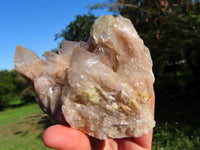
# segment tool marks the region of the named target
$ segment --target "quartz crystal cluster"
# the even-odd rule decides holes
[[[155,125],[153,114],[150,104],[150,100],[154,93],[153,90],[154,77],[152,71],[152,62],[149,50],[144,44],[142,40],[137,33],[130,20],[126,19],[121,16],[116,17],[112,16],[100,16],[93,25],[91,30],[89,42],[84,42],[62,41],[62,49],[57,54],[51,51],[45,53],[45,60],[43,60],[33,52],[19,45],[17,47],[14,59],[15,63],[15,69],[23,76],[31,81],[34,86],[36,94],[36,99],[43,111],[47,113],[59,122],[64,124],[68,124],[72,127],[98,139],[133,137],[138,137],[150,131]]]

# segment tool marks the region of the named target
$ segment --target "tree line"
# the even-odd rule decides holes
[[[155,85],[155,89],[159,91],[158,94],[167,91],[176,94],[169,94],[168,100],[176,100],[180,99],[184,100],[189,98],[195,100],[198,96],[193,92],[200,88],[200,22],[200,2],[197,0],[183,0],[179,1],[169,0],[111,0],[104,3],[92,5],[89,9],[99,9],[106,8],[114,13],[112,15],[121,15],[130,19],[144,42],[150,49],[154,65],[153,68],[156,79]],[[67,27],[58,34],[56,34],[56,39],[61,38],[68,40],[81,41],[79,40],[87,41],[89,36],[89,30],[96,17],[89,13],[88,15],[78,15],[75,21],[71,22]]]
[[[158,110],[162,111],[163,107],[168,106],[175,110],[172,105],[177,104],[183,105],[189,103],[187,101],[194,102],[199,100],[200,80],[200,6],[200,2],[197,0],[142,0],[111,0],[104,3],[92,5],[89,10],[105,8],[114,13],[112,15],[121,15],[130,19],[147,47],[149,47],[152,56],[153,64],[153,70],[156,78],[154,87],[156,95],[157,103],[159,106]],[[85,15],[79,15],[64,29],[59,33],[55,35],[55,40],[61,38],[66,40],[81,41],[87,41],[89,37],[90,29],[96,18],[93,14],[89,13]],[[1,98],[0,101],[5,101],[6,97],[15,96],[17,92],[23,89],[26,89],[27,83],[23,82],[14,72],[5,78],[13,78],[9,80],[2,78],[0,89]],[[9,72],[1,71],[0,76],[3,76]],[[56,51],[60,49],[60,46],[54,50]],[[8,93],[5,95],[1,93]],[[16,79],[16,81],[12,80]],[[21,82],[19,86],[19,82]]]
[[[34,92],[32,87],[33,86],[29,84],[29,82],[24,79],[17,71],[13,70],[10,71],[6,70],[1,70],[0,73],[0,111],[8,107],[20,106],[20,105],[28,103],[34,101]]]
[[[192,106],[188,109],[193,109],[193,106],[199,101],[200,93],[199,94],[200,86],[200,2],[197,0],[181,0],[177,1],[171,0],[110,0],[104,3],[97,4],[90,6],[90,10],[95,9],[107,9],[117,16],[119,14],[131,20],[134,26],[146,45],[150,50],[153,62],[153,70],[156,78],[154,86],[155,87],[157,114],[166,114],[166,111],[169,112],[167,117],[173,117],[173,114],[179,109],[183,110],[188,107],[187,104]],[[80,40],[86,41],[89,36],[89,30],[96,17],[90,14],[82,16],[78,15],[75,21],[71,22],[61,33],[56,35],[56,39],[61,38],[67,40],[81,41]],[[84,38],[79,37],[79,32],[84,33]],[[84,26],[85,22],[90,23]]]

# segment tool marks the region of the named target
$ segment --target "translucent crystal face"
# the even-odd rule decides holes
[[[101,139],[131,137],[138,137],[150,131],[155,125],[153,114],[150,105],[150,99],[154,94],[153,89],[154,77],[152,71],[152,63],[150,53],[147,47],[146,47],[134,28],[130,20],[126,19],[121,16],[116,17],[110,16],[102,16],[97,19],[92,28],[90,38],[88,43],[67,41],[63,41],[62,46],[62,50],[57,54],[53,52],[45,52],[46,60],[42,60],[33,52],[21,46],[17,46],[16,52],[14,60],[16,70],[21,74],[32,81],[34,85],[36,93],[36,98],[41,108],[53,118],[62,123],[67,123],[72,127],[92,136]]]

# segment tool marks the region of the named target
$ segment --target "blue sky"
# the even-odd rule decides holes
[[[16,47],[19,44],[37,53],[41,58],[43,53],[57,47],[59,42],[54,40],[56,33],[60,33],[70,22],[75,20],[75,16],[81,14],[87,14],[89,9],[86,7],[89,5],[105,2],[104,0],[0,0],[0,62],[0,70],[6,69],[10,70],[14,68],[14,64],[13,60]],[[106,10],[93,10],[92,13],[97,16],[112,14]]]

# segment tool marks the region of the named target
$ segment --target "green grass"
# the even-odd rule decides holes
[[[5,109],[7,110],[0,112],[0,150],[50,150],[49,148],[45,147],[42,141],[42,135],[45,129],[52,124],[52,122],[47,115],[44,114],[39,107],[38,104],[31,104],[23,106],[14,108]],[[166,123],[160,123],[158,122],[154,130],[154,133],[152,146],[152,150],[200,150],[200,126],[198,125],[195,126],[190,124],[176,122],[172,123],[164,122]]]
[[[7,105],[11,106],[15,105],[19,105],[23,103],[23,100],[18,97],[13,97],[9,100],[9,104]]]
[[[19,150],[46,150],[50,148],[45,147],[45,146],[42,141],[42,136],[43,132],[50,122],[48,122],[48,118],[40,109],[38,105],[39,104],[31,104],[17,108],[8,109],[4,111],[0,112],[0,149],[3,150],[14,150],[12,149]]]
[[[200,126],[195,126],[183,123],[177,123],[179,122],[171,123],[166,123],[157,124],[156,128],[154,130],[153,140],[152,147],[153,150],[199,150],[200,148]]]

